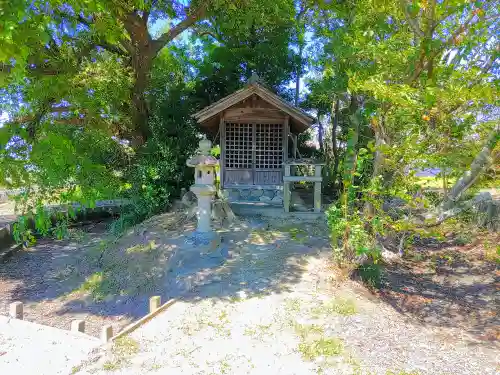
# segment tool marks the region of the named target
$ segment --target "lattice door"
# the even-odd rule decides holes
[[[282,179],[283,147],[283,124],[256,123],[255,126],[255,159],[254,184],[259,185],[277,185],[281,183]]]
[[[253,133],[252,124],[227,123],[226,126],[226,161],[225,159],[226,168],[243,169],[252,169],[252,159]]]
[[[259,185],[280,184],[282,180],[283,146],[283,124],[278,124],[260,123],[256,124],[238,123],[225,123],[225,162],[224,183],[227,185]]]
[[[235,185],[246,185],[253,184],[253,124],[239,123],[226,123],[225,142],[225,161],[224,184]]]
[[[282,138],[283,124],[255,124],[256,128],[256,138],[255,142],[256,154],[255,166],[256,170],[281,169],[283,161],[283,140]]]

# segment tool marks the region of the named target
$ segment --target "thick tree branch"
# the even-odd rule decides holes
[[[210,36],[214,39],[218,41],[219,40],[217,36],[213,32],[209,31],[196,31],[195,29],[195,33],[200,37],[205,36]]]
[[[128,57],[129,56],[127,52],[125,51],[119,46],[111,44],[106,41],[102,40],[96,40],[94,44],[102,48],[107,51],[124,57]]]
[[[49,98],[41,103],[39,111],[35,114],[33,120],[28,122],[26,129],[29,137],[33,140],[35,139],[39,126],[44,116],[48,113],[50,113],[51,108],[55,101],[55,98]]]
[[[498,55],[500,52],[500,43],[497,43],[495,49],[492,53],[489,58],[481,69],[481,73],[484,74],[486,74],[490,71],[493,66],[494,62],[498,59]]]
[[[446,210],[451,209],[467,189],[474,184],[480,175],[491,165],[492,161],[491,155],[493,150],[500,140],[500,125],[496,125],[490,134],[482,150],[476,156],[469,170],[464,173],[457,181],[450,191],[450,193],[445,201],[441,205],[441,209]]]
[[[417,21],[414,19],[408,11],[408,4],[406,0],[400,0],[400,3],[405,15],[405,17],[408,23],[411,28],[420,38],[424,38],[424,33],[420,28]]]
[[[408,78],[406,82],[410,84],[417,80],[423,71],[428,68],[428,61],[432,61],[440,53],[441,53],[453,43],[460,34],[466,31],[471,27],[481,20],[481,18],[477,18],[476,17],[476,12],[472,12],[464,24],[457,28],[441,46],[433,51],[428,57],[426,62],[424,58],[426,56],[421,56],[419,62],[415,68],[413,72]],[[475,19],[476,18],[475,22],[471,22]]]
[[[193,31],[198,37],[209,36],[221,43],[222,43],[222,37],[216,33],[218,32],[216,31],[210,30],[207,25],[200,25],[192,29]]]
[[[205,17],[208,4],[204,3],[198,7],[198,8],[191,12],[188,11],[187,17],[168,31],[164,33],[157,39],[153,41],[153,51],[155,55],[167,44],[184,31],[193,25],[198,21]]]

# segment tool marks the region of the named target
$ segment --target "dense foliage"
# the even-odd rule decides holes
[[[241,87],[253,72],[258,74],[270,88],[317,117],[313,130],[301,138],[301,153],[326,159],[325,192],[336,201],[328,212],[337,254],[350,261],[364,254],[376,259],[383,237],[407,238],[408,233],[430,223],[428,218],[422,219],[422,208],[448,210],[463,198],[465,190],[484,182],[495,185],[499,135],[498,102],[499,47],[498,36],[499,10],[494,2],[457,0],[395,1],[370,0],[330,1],[287,0],[129,1],[29,1],[0,1],[0,110],[7,118],[0,130],[0,185],[24,190],[18,198],[20,212],[34,218],[39,233],[64,234],[60,226],[50,230],[44,208],[48,203],[65,204],[76,201],[90,207],[96,200],[121,197],[133,202],[117,224],[120,229],[165,209],[180,190],[190,184],[191,173],[185,169],[186,158],[194,151],[200,132],[190,115]],[[437,200],[429,200],[421,193],[415,172],[429,168],[438,170],[439,183],[445,194]],[[386,202],[397,199],[408,204],[395,215],[390,213]],[[29,243],[31,234],[21,221],[21,230]],[[317,141],[317,151],[305,145]]]

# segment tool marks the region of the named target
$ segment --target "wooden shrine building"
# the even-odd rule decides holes
[[[319,191],[321,191],[321,163],[317,164],[297,158],[297,135],[307,130],[314,122],[314,118],[290,104],[259,83],[257,76],[252,76],[248,84],[241,89],[194,114],[194,118],[207,133],[220,135],[220,183],[225,195],[233,202],[261,202],[284,206],[286,212],[290,206],[290,183],[300,181],[319,182]],[[319,166],[319,171],[314,172],[314,176],[291,176],[295,165],[310,164]],[[315,197],[315,212],[319,211],[319,206]]]

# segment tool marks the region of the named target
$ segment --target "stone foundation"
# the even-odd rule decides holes
[[[266,203],[279,206],[283,206],[283,191],[280,189],[271,189],[249,188],[226,188],[223,192],[225,197],[231,202],[259,202]]]

